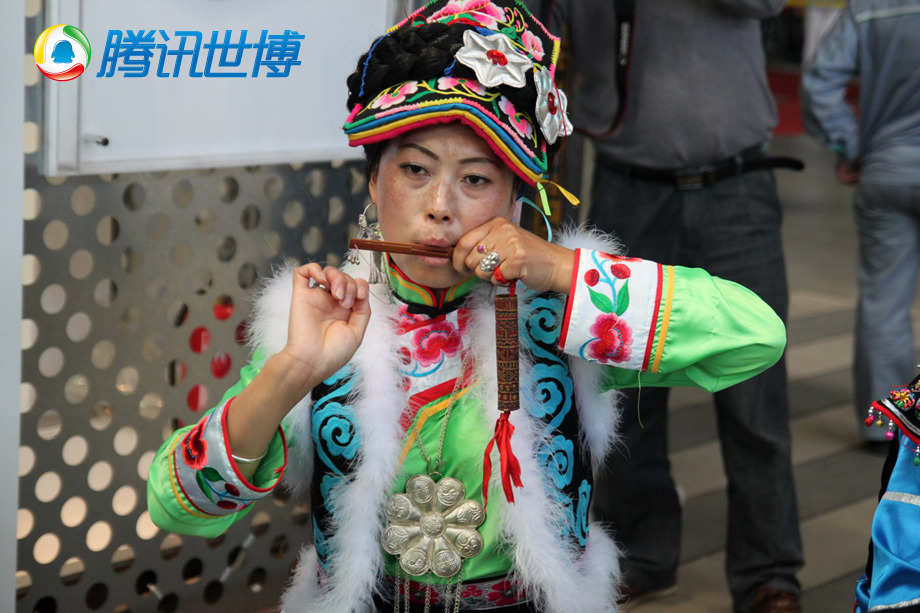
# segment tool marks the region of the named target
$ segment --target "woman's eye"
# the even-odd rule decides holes
[[[470,175],[465,178],[467,182],[473,185],[484,185],[490,182],[488,178],[478,175]]]
[[[406,163],[401,166],[410,174],[417,175],[423,174],[425,172],[425,168],[419,165],[410,163]]]

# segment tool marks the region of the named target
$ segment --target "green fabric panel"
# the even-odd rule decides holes
[[[674,267],[674,292],[664,349],[657,373],[635,371],[612,367],[607,370],[605,381],[607,387],[620,388],[647,386],[694,386],[714,392],[746,380],[773,365],[782,355],[786,341],[785,326],[776,313],[751,291],[736,283],[715,277],[698,268]],[[666,286],[663,290],[650,364],[654,362],[659,343],[667,291]]]
[[[494,433],[490,429],[484,429],[479,415],[480,409],[471,399],[473,394],[467,394],[458,400],[452,412],[447,428],[442,458],[444,475],[458,479],[466,487],[466,498],[482,503],[483,461],[485,448]],[[462,569],[463,581],[473,581],[507,574],[511,568],[511,560],[508,556],[499,535],[500,512],[501,504],[494,493],[487,509],[485,521],[478,529],[484,540],[484,550],[477,556],[464,561]],[[403,465],[403,472],[396,478],[391,493],[403,493],[408,479],[416,474],[428,474],[428,467],[418,447],[418,441],[423,442],[426,453],[433,460],[436,456],[441,430],[447,411],[443,410],[429,417],[422,429],[420,437],[410,450]],[[397,577],[401,571],[395,556],[385,553],[387,575]],[[443,579],[432,574],[429,581],[434,584],[452,583],[455,579]],[[500,477],[500,468],[496,461],[493,465],[492,484]],[[429,406],[433,403],[419,409],[416,418]],[[415,425],[415,419],[410,427],[410,433]]]

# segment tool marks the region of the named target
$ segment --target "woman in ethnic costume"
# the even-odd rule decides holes
[[[618,387],[695,385],[715,392],[772,366],[784,350],[785,334],[781,320],[752,292],[708,273],[619,256],[613,238],[576,229],[550,243],[518,227],[519,193],[525,185],[541,186],[550,175],[553,153],[572,126],[565,117],[565,96],[553,82],[559,42],[516,0],[435,0],[375,41],[348,80],[350,113],[344,128],[352,146],[364,145],[368,160],[368,185],[383,241],[453,249],[451,257],[355,251],[341,270],[312,263],[285,271],[266,283],[257,303],[251,328],[252,358],[237,383],[198,424],[174,432],[156,455],[147,484],[150,516],[163,530],[210,537],[221,533],[279,484],[311,497],[314,542],[302,551],[294,578],[282,601],[286,613],[343,613],[392,610],[593,613],[615,610],[619,575],[616,545],[602,529],[588,522],[593,467],[616,439],[616,417],[609,395]],[[496,371],[496,348],[508,340],[502,325],[496,341],[496,294],[512,290],[518,297],[519,389],[521,409],[500,420],[499,388],[509,382]]]

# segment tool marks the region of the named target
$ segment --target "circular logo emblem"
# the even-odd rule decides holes
[[[91,51],[90,44],[84,33],[74,26],[59,24],[48,28],[42,32],[35,44],[34,51],[35,60],[39,69],[46,77],[58,81],[68,81],[79,77],[85,70],[90,61]]]

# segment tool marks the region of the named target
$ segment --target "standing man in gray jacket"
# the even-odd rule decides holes
[[[806,130],[839,155],[835,174],[841,183],[855,186],[854,207],[859,249],[857,269],[858,297],[854,367],[856,410],[862,437],[872,440],[886,440],[887,428],[866,429],[863,424],[872,401],[887,397],[892,388],[908,383],[917,372],[910,312],[915,293],[920,251],[920,0],[850,0],[818,47],[814,57],[803,73],[801,96]],[[859,77],[859,119],[845,98],[847,84]]]
[[[786,320],[788,293],[780,229],[781,211],[772,168],[788,161],[767,157],[767,144],[777,117],[766,77],[759,19],[780,13],[784,0],[616,0],[556,0],[552,8],[557,27],[566,26],[574,76],[573,113],[576,124],[591,135],[597,152],[589,222],[621,238],[629,255],[705,269],[752,289]],[[736,613],[800,613],[798,572],[803,562],[792,468],[786,369],[784,360],[753,379],[713,395],[729,495],[726,572]],[[667,442],[668,390],[663,387],[629,391],[622,403],[622,445],[607,458],[607,470],[597,477],[593,509],[597,519],[608,523],[624,550],[625,596],[630,602],[674,591],[680,558],[681,505],[671,476]]]

